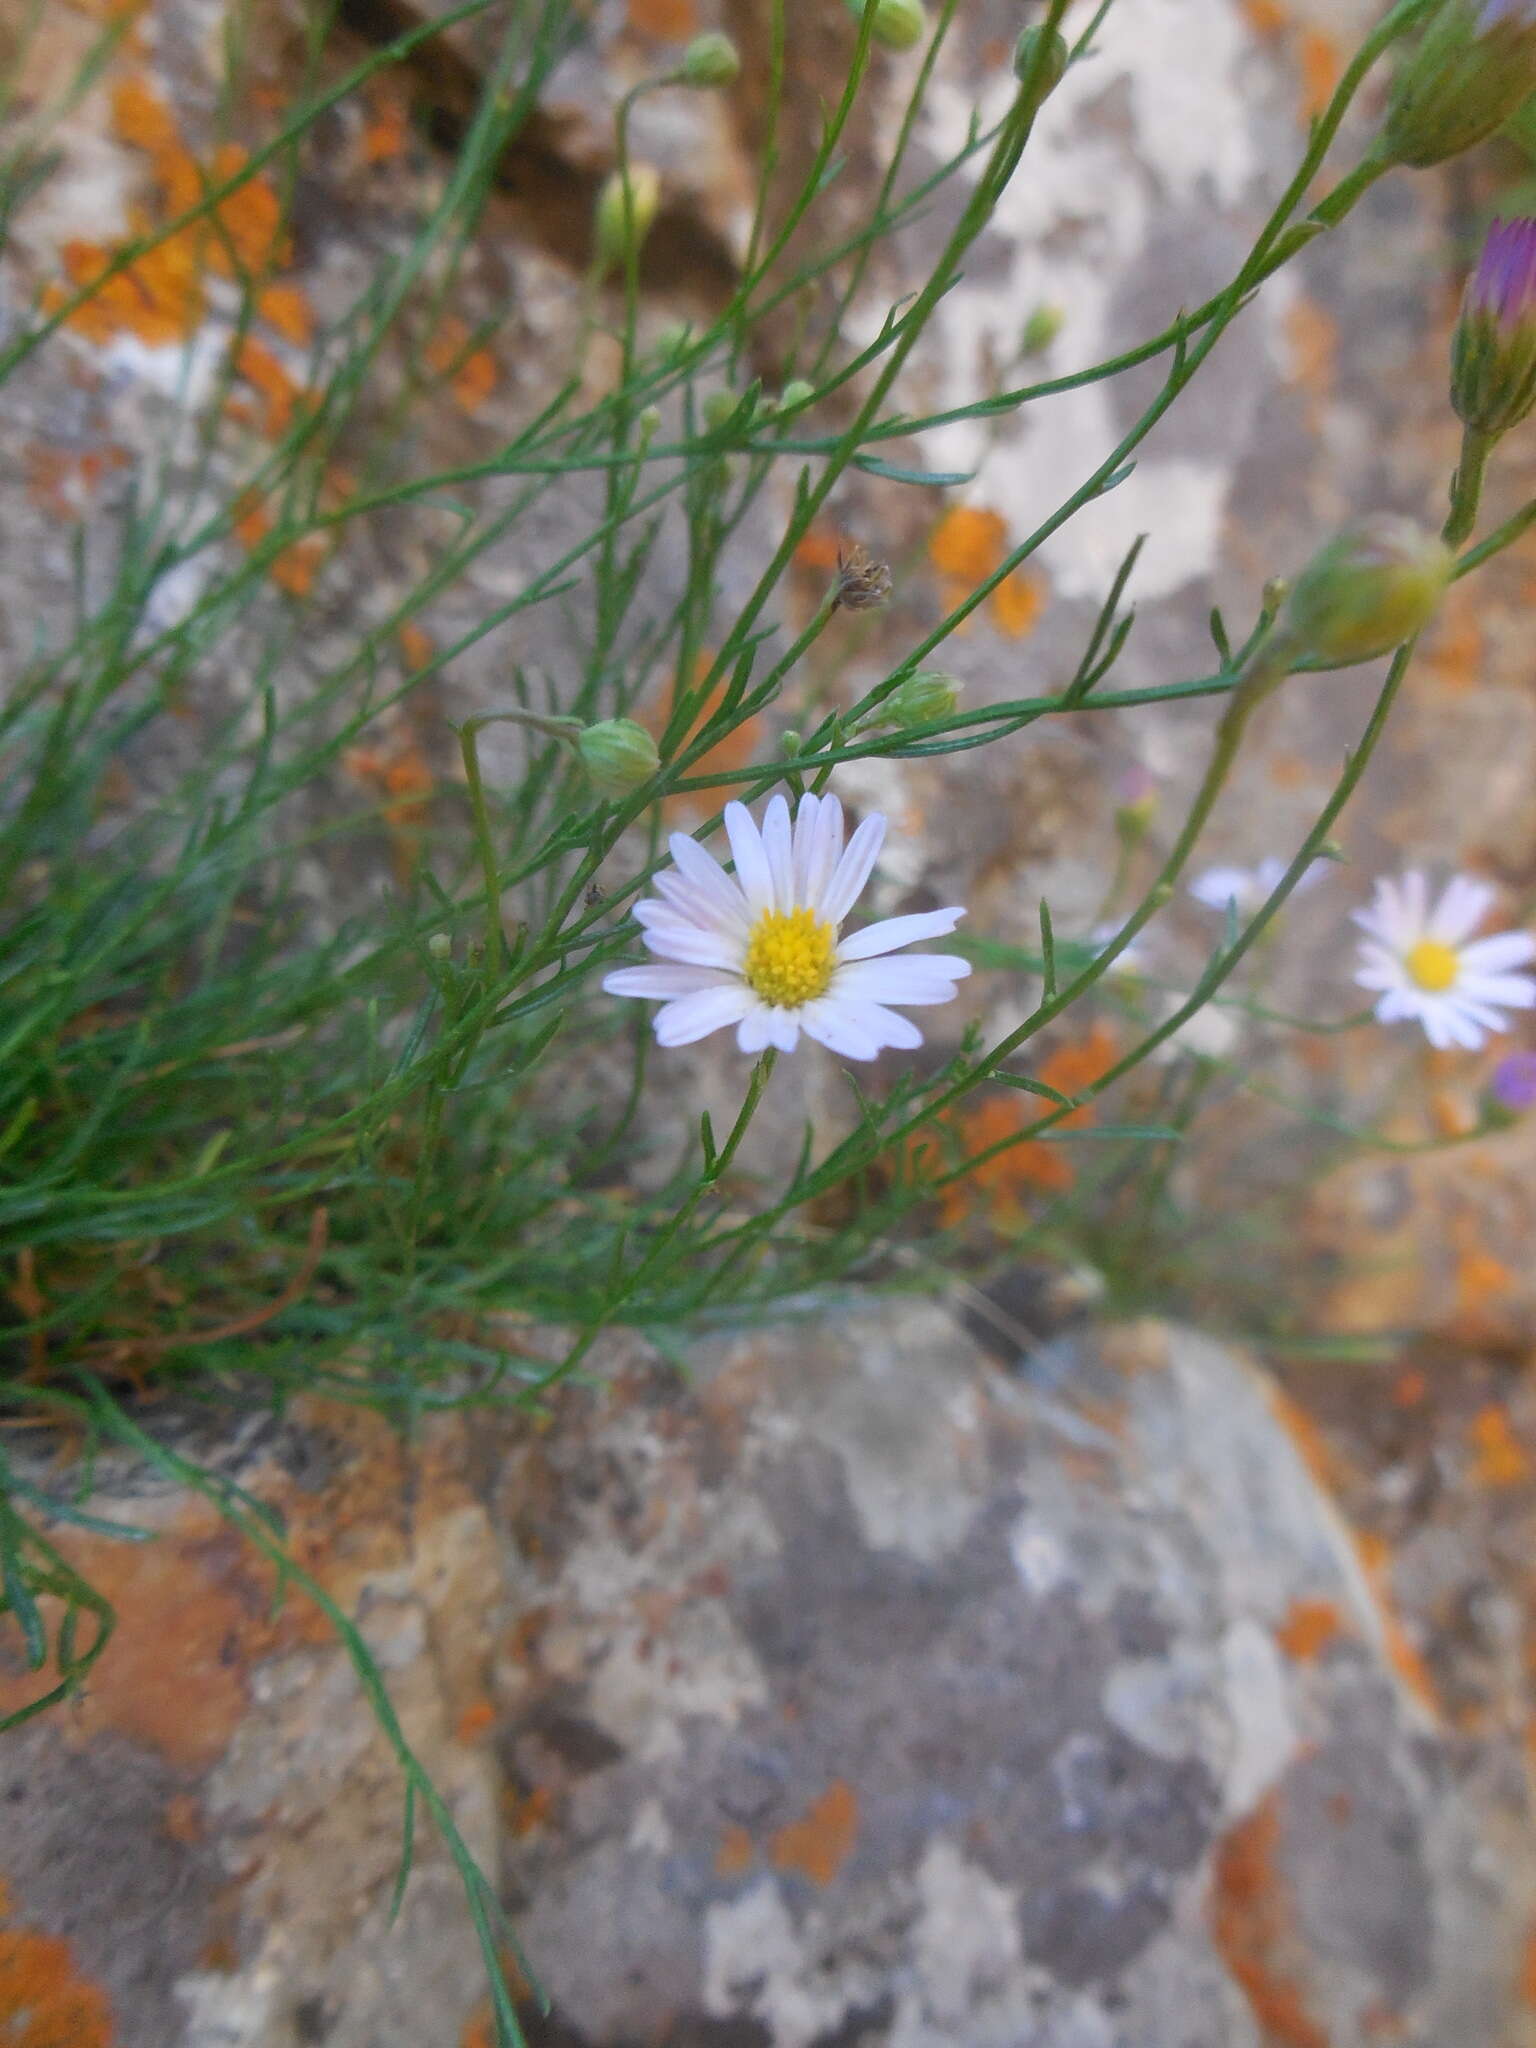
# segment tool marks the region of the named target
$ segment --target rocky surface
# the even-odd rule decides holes
[[[1382,1559],[1328,1492],[1320,1443],[1250,1360],[1154,1323],[1067,1334],[1023,1359],[989,1357],[942,1305],[892,1304],[694,1348],[684,1377],[631,1348],[610,1348],[601,1386],[562,1395],[545,1421],[437,1421],[406,1454],[383,1427],[312,1405],[286,1424],[252,1423],[232,1468],[288,1518],[295,1552],[361,1622],[407,1731],[493,1870],[553,2011],[527,2023],[544,2048],[824,2048],[847,2043],[922,2048],[1355,2048],[1530,2044],[1528,1948],[1536,1897],[1517,1682],[1478,1729],[1456,1726],[1428,1673],[1429,1614],[1395,1605]],[[268,1581],[210,1514],[119,1466],[92,1506],[160,1533],[148,1546],[75,1539],[120,1609],[121,1632],[80,1703],[0,1751],[1,1994],[58,2010],[36,1949],[58,1940],[106,2017],[70,2048],[464,2048],[487,2039],[468,1924],[441,1849],[424,1837],[399,1924],[385,1927],[401,1824],[401,1785],[349,1664],[295,1594],[274,1618]]]
[[[686,1381],[616,1340],[596,1392],[567,1394],[547,1422],[435,1423],[407,1453],[378,1425],[323,1408],[245,1427],[230,1466],[285,1514],[298,1552],[366,1631],[410,1737],[500,1884],[555,2011],[529,2031],[550,2048],[1531,2048],[1536,1995],[1530,1807],[1535,1124],[1444,1154],[1366,1158],[1308,1189],[1332,1155],[1314,1129],[1230,1089],[1194,1133],[1178,1184],[1192,1221],[1179,1284],[1214,1327],[1255,1315],[1362,1343],[1335,1365],[1292,1365],[1285,1399],[1249,1360],[1182,1331],[1091,1331],[985,1355],[944,1308],[825,1314],[691,1352]],[[474,1943],[447,1858],[425,1833],[398,1927],[385,1928],[402,1821],[399,1776],[344,1656],[296,1594],[273,1615],[270,1582],[205,1506],[114,1467],[96,1505],[156,1532],[154,1543],[69,1542],[122,1621],[84,1699],[0,1746],[0,2026],[35,2048],[484,2048]],[[1434,506],[1455,455],[1443,384],[1446,339],[1471,225],[1506,170],[1493,158],[1447,179],[1397,177],[1254,308],[1125,486],[1051,544],[943,653],[981,704],[1063,679],[1124,544],[1147,526],[1127,686],[1203,670],[1210,603],[1248,617],[1261,584],[1347,511]],[[1373,7],[1351,0],[1121,0],[1103,52],[1049,107],[1035,160],[913,364],[904,406],[951,404],[1133,341],[1228,273],[1293,160],[1308,115]],[[447,156],[432,97],[458,82],[388,75],[336,114],[296,191],[291,240],[257,200],[232,221],[275,284],[226,393],[237,294],[219,271],[62,331],[0,394],[0,647],[11,660],[67,630],[79,533],[102,580],[133,488],[199,475],[192,425],[221,402],[209,503],[259,467],[320,362],[312,353],[439,191]],[[228,715],[258,649],[291,704],[366,646],[391,692],[354,775],[391,802],[453,808],[451,718],[495,702],[511,661],[559,667],[566,629],[552,610],[486,631],[501,605],[578,533],[592,500],[577,486],[420,610],[397,610],[445,543],[441,515],[401,508],[275,558],[240,638],[189,670],[187,717],[132,759],[141,801]],[[698,25],[689,0],[604,0],[464,253],[447,337],[413,303],[324,479],[332,501],[366,485],[393,398],[419,380],[399,458],[419,471],[473,460],[564,376],[580,318],[584,207],[607,164],[613,99]],[[1530,542],[1447,608],[1343,835],[1349,861],[1309,894],[1263,965],[1266,1002],[1334,1017],[1351,1009],[1344,919],[1375,873],[1409,858],[1487,873],[1518,920],[1536,887]],[[1042,894],[1069,935],[1094,923],[1113,867],[1116,778],[1138,762],[1159,779],[1158,843],[1203,766],[1208,706],[1051,721],[985,754],[842,772],[843,796],[898,821],[873,908],[967,900],[975,930],[1025,941]],[[754,749],[813,700],[864,689],[1097,460],[1140,403],[1134,380],[902,452],[975,479],[951,494],[848,481],[820,538],[857,534],[898,565],[891,611],[825,639]],[[18,214],[0,268],[0,320],[65,275],[71,241],[109,245],[219,147],[220,8],[158,0],[54,134],[59,175]],[[747,0],[727,15],[753,61],[732,95],[647,100],[640,140],[668,180],[641,326],[699,317],[738,254],[764,24]],[[1229,1014],[1224,1040],[1297,1101],[1413,1140],[1466,1125],[1485,1071],[1368,1031],[1305,1044]],[[1370,675],[1301,684],[1279,698],[1211,832],[1209,857],[1248,861],[1294,847],[1361,723]],[[998,0],[967,11],[917,130],[925,169],[999,96],[1017,10]],[[867,202],[911,69],[882,56],[828,206],[845,227]],[[242,141],[259,142],[296,89],[297,15],[254,9]],[[729,1121],[741,1073],[711,1049],[681,1059],[651,1115],[657,1159],[704,1104]],[[849,26],[828,6],[793,39],[796,129],[841,82]],[[22,95],[55,91],[99,32],[101,8],[60,0]],[[159,627],[262,544],[255,513],[155,595]],[[925,273],[944,209],[874,266],[858,319],[871,324]],[[1176,903],[1147,942],[1157,975],[1187,984],[1213,937],[1208,913]],[[398,812],[351,875],[308,874],[312,890],[384,888],[401,852]],[[723,578],[720,618],[748,586],[785,502],[770,495]],[[835,1069],[807,1064],[795,1107],[831,1129],[848,1109]],[[1536,489],[1536,441],[1500,456],[1494,514]],[[1045,356],[1022,359],[1022,324],[1043,303],[1066,316]],[[1017,1015],[1017,985],[982,975],[971,986],[989,1024]],[[785,597],[791,624],[808,614],[826,567],[813,550]],[[675,591],[681,553],[668,543],[646,601]],[[482,517],[504,504],[492,483],[463,493]],[[471,89],[486,46],[459,41]]]

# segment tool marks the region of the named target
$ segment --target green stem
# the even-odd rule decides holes
[[[1460,460],[1451,483],[1451,506],[1443,531],[1444,540],[1452,547],[1459,547],[1470,537],[1476,522],[1487,463],[1498,438],[1468,425],[1464,430]]]

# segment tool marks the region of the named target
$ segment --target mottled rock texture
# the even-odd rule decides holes
[[[1305,1414],[1234,1353],[1155,1327],[986,1357],[944,1309],[830,1310],[690,1354],[687,1379],[619,1343],[546,1422],[435,1423],[407,1453],[380,1427],[327,1409],[245,1426],[227,1463],[285,1515],[298,1553],[367,1633],[406,1729],[502,1888],[555,2010],[529,2029],[552,2048],[1531,2048],[1536,1997],[1529,1765],[1536,1126],[1427,1160],[1365,1160],[1311,1197],[1308,1234],[1243,1235],[1249,1208],[1326,1157],[1315,1134],[1233,1094],[1194,1135],[1182,1183],[1210,1316],[1260,1295],[1292,1324],[1386,1335],[1383,1351],[1295,1378]],[[96,1505],[157,1532],[152,1545],[70,1544],[122,1618],[85,1699],[0,1748],[0,2021],[38,2048],[478,2048],[486,2041],[474,1949],[449,1863],[425,1834],[398,1927],[385,1928],[402,1818],[399,1777],[345,1658],[296,1595],[274,1616],[271,1583],[207,1509],[115,1467]],[[1498,174],[1486,163],[1450,179],[1396,177],[1253,308],[1129,479],[944,650],[978,704],[1063,681],[1124,545],[1149,527],[1123,683],[1160,684],[1207,668],[1210,603],[1250,617],[1260,586],[1346,512],[1437,504],[1455,454],[1443,362],[1468,227]],[[1341,52],[1377,10],[1353,0],[1120,0],[1103,53],[1047,109],[1036,157],[914,361],[901,404],[940,407],[1128,345],[1227,276],[1284,180]],[[565,376],[580,318],[586,206],[608,164],[613,100],[698,25],[690,0],[602,0],[462,257],[449,342],[412,306],[336,459],[335,491],[363,488],[405,379],[426,393],[388,452],[415,470],[473,462]],[[230,714],[258,657],[287,705],[362,648],[392,684],[466,643],[369,736],[383,792],[452,801],[448,719],[495,702],[512,662],[559,668],[566,627],[554,611],[486,625],[589,521],[597,494],[583,482],[406,620],[394,610],[445,547],[445,515],[403,506],[278,563],[240,633],[188,669],[186,719],[131,758],[141,802]],[[1372,872],[1410,858],[1486,872],[1520,916],[1536,874],[1530,541],[1446,610],[1343,837],[1353,864],[1320,883],[1267,960],[1267,1001],[1332,1016],[1353,1006],[1341,933]],[[969,901],[976,929],[1024,940],[1044,894],[1065,934],[1092,924],[1112,866],[1114,778],[1139,759],[1163,781],[1162,835],[1202,769],[1212,711],[1199,704],[1053,722],[964,762],[849,767],[842,793],[898,822],[873,908]],[[99,593],[130,491],[200,475],[195,429],[232,345],[234,293],[216,276],[183,340],[67,329],[0,393],[0,644],[13,659],[68,630],[78,562]],[[950,495],[847,481],[829,521],[900,564],[896,601],[875,628],[842,622],[749,743],[764,753],[805,701],[860,691],[1105,454],[1146,395],[1136,379],[891,452],[977,475]],[[296,193],[293,234],[233,390],[206,502],[261,466],[322,338],[441,187],[455,101],[485,47],[461,38],[459,79],[391,78],[335,116]],[[59,278],[68,241],[119,237],[161,175],[123,81],[150,81],[200,162],[217,146],[221,8],[159,0],[56,135],[61,175],[18,215],[0,267],[0,320]],[[727,10],[750,61],[733,94],[647,101],[639,140],[668,182],[644,287],[643,334],[712,306],[739,253],[765,43],[762,9]],[[1370,675],[1301,684],[1278,699],[1212,829],[1210,857],[1247,860],[1293,847],[1361,725]],[[1481,1074],[1371,1033],[1307,1048],[1239,1022],[1293,1097],[1412,1139],[1466,1117]],[[922,171],[1002,94],[1016,6],[966,6],[916,139]],[[796,17],[788,163],[840,85],[852,30],[831,0]],[[829,204],[844,229],[869,205],[906,70],[882,56]],[[710,1050],[681,1057],[648,1112],[658,1161],[702,1105],[733,1113],[740,1068]],[[235,111],[251,144],[295,91],[298,14],[249,10],[258,99]],[[856,322],[871,330],[932,260],[948,201],[873,265]],[[54,0],[26,91],[56,87],[98,31],[91,9]],[[1152,931],[1158,973],[1186,986],[1213,939],[1206,913],[1174,905]],[[788,501],[768,496],[722,579],[721,619],[749,587]],[[385,887],[397,849],[382,828],[358,872],[302,871],[315,902]],[[848,1113],[835,1070],[808,1063],[798,1104],[827,1131]],[[1495,515],[1536,485],[1530,437],[1494,473]],[[1046,357],[1020,360],[1023,322],[1046,301],[1066,315]],[[174,624],[198,589],[199,565],[156,593],[155,625]],[[641,602],[668,602],[683,571],[669,536]],[[1014,1021],[1018,988],[976,977],[987,1022]],[[1428,1326],[1441,1348],[1396,1370],[1398,1333]],[[797,569],[784,608],[800,624],[821,583]],[[213,545],[226,570],[261,538],[254,527]],[[483,515],[507,502],[495,479],[461,493]],[[518,771],[505,735],[486,748],[492,774]]]
[[[286,1426],[254,1425],[236,1464],[243,1482],[288,1514],[297,1552],[361,1620],[406,1728],[494,1869],[554,2015],[528,2017],[532,2040],[563,2048],[672,2044],[940,2048],[1357,2048],[1530,2043],[1521,1977],[1536,1888],[1520,1743],[1512,1730],[1450,1728],[1372,1557],[1317,1477],[1317,1447],[1253,1364],[1191,1334],[1150,1324],[1066,1337],[1010,1369],[982,1352],[945,1307],[897,1303],[695,1348],[685,1377],[631,1349],[610,1351],[602,1385],[562,1395],[545,1421],[435,1422],[408,1454],[383,1430],[314,1406]],[[397,1927],[384,1927],[402,1808],[396,1775],[348,1664],[292,1598],[274,1619],[266,1581],[202,1512],[119,1469],[94,1505],[162,1533],[115,1554],[123,1633],[80,1706],[6,1744],[0,1767],[9,1927],[67,1938],[75,1969],[108,1999],[117,2048],[449,2048],[478,2038],[474,1953],[450,1869],[427,1838]]]

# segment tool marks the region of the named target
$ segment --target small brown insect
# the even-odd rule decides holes
[[[837,578],[832,609],[866,610],[885,604],[891,595],[892,579],[889,564],[872,558],[861,544],[855,543],[847,557],[839,549]]]

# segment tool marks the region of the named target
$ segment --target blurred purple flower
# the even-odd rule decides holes
[[[1500,435],[1524,419],[1536,403],[1536,220],[1525,218],[1494,222],[1468,286],[1452,349],[1451,395],[1458,414],[1469,427],[1490,436]]]
[[[1521,1051],[1506,1056],[1495,1069],[1490,1086],[1490,1092],[1495,1102],[1505,1110],[1518,1114],[1536,1108],[1536,1051]]]
[[[1487,236],[1481,256],[1467,291],[1467,311],[1493,315],[1506,329],[1536,314],[1536,220],[1520,218],[1507,221],[1495,220]]]

